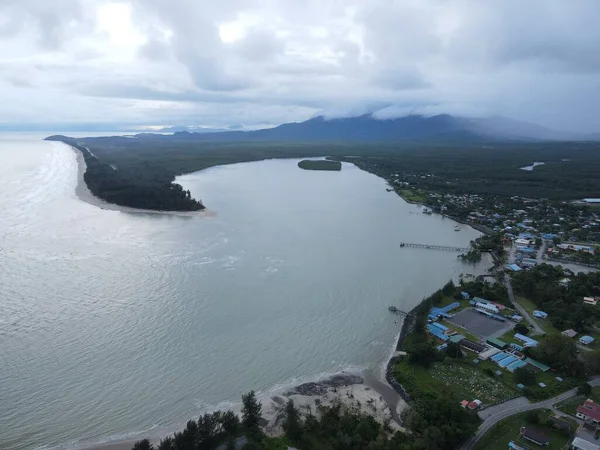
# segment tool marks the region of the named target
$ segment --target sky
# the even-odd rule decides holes
[[[254,128],[307,119],[321,113],[332,118],[375,112],[379,118],[445,113],[470,117],[499,115],[529,121],[560,131],[600,132],[600,3],[596,0],[158,0],[0,0],[0,125],[75,124],[134,125],[142,129],[170,125]]]

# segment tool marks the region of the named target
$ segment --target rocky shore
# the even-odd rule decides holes
[[[407,335],[413,330],[415,322],[415,315],[420,305],[415,306],[404,319],[396,346],[396,350],[395,354],[388,362],[386,367],[385,376],[387,382],[402,398],[407,403],[411,401],[412,397],[395,378],[393,372],[396,361],[401,357],[398,353],[400,352]]]
[[[315,414],[320,406],[329,406],[339,403],[348,408],[363,412],[371,415],[382,424],[387,424],[394,429],[402,430],[400,415],[406,405],[391,388],[373,378],[369,381],[365,378],[372,378],[370,373],[368,377],[353,373],[340,373],[319,381],[304,383],[262,401],[263,407],[264,429],[268,435],[275,436],[282,434],[282,422],[285,414],[284,408],[289,398],[301,412],[311,411]]]

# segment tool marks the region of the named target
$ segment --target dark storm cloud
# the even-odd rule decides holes
[[[381,117],[419,113],[432,114],[445,112],[466,115],[502,114],[552,127],[590,131],[599,130],[600,104],[600,29],[595,22],[600,15],[600,2],[593,0],[504,0],[500,2],[470,0],[234,0],[22,0],[0,1],[0,41],[4,50],[0,58],[0,93],[10,101],[0,106],[0,121],[46,114],[57,101],[70,106],[52,112],[69,118],[76,112],[81,119],[147,117],[153,121],[190,120],[222,126],[232,123],[275,123],[287,120],[302,120],[320,112],[336,115],[378,111]]]

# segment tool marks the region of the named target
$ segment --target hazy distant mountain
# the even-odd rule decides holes
[[[502,139],[523,140],[595,140],[593,135],[589,135],[554,131],[539,125],[527,122],[512,119],[500,116],[472,119],[465,119],[466,127],[471,131],[479,135]]]
[[[378,119],[371,115],[364,115],[356,117],[329,119],[319,116],[303,122],[283,124],[273,128],[250,131],[222,131],[218,133],[194,133],[189,131],[175,132],[173,138],[213,141],[245,141],[249,140],[264,141],[379,141],[429,141],[452,142],[502,140],[575,140],[592,139],[591,136],[586,136],[555,132],[537,125],[500,117],[477,119],[463,118],[443,114],[429,117],[414,115],[391,119]]]
[[[219,128],[198,127],[190,126],[166,126],[156,130],[156,132],[165,133],[185,132],[196,133],[218,133],[227,131],[231,131],[231,129]]]

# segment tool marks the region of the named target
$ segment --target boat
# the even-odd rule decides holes
[[[400,242],[400,247],[404,247],[405,245],[405,244],[403,241],[401,244]]]
[[[461,228],[458,226],[457,225],[454,229],[455,232],[457,232],[461,231]]]
[[[432,214],[432,210],[427,208],[424,208],[423,211],[424,214],[430,214],[428,215]]]
[[[397,312],[399,311],[395,306],[391,306],[388,308],[390,312]]]
[[[395,189],[391,188],[386,188],[387,193],[388,192],[391,192]]]

